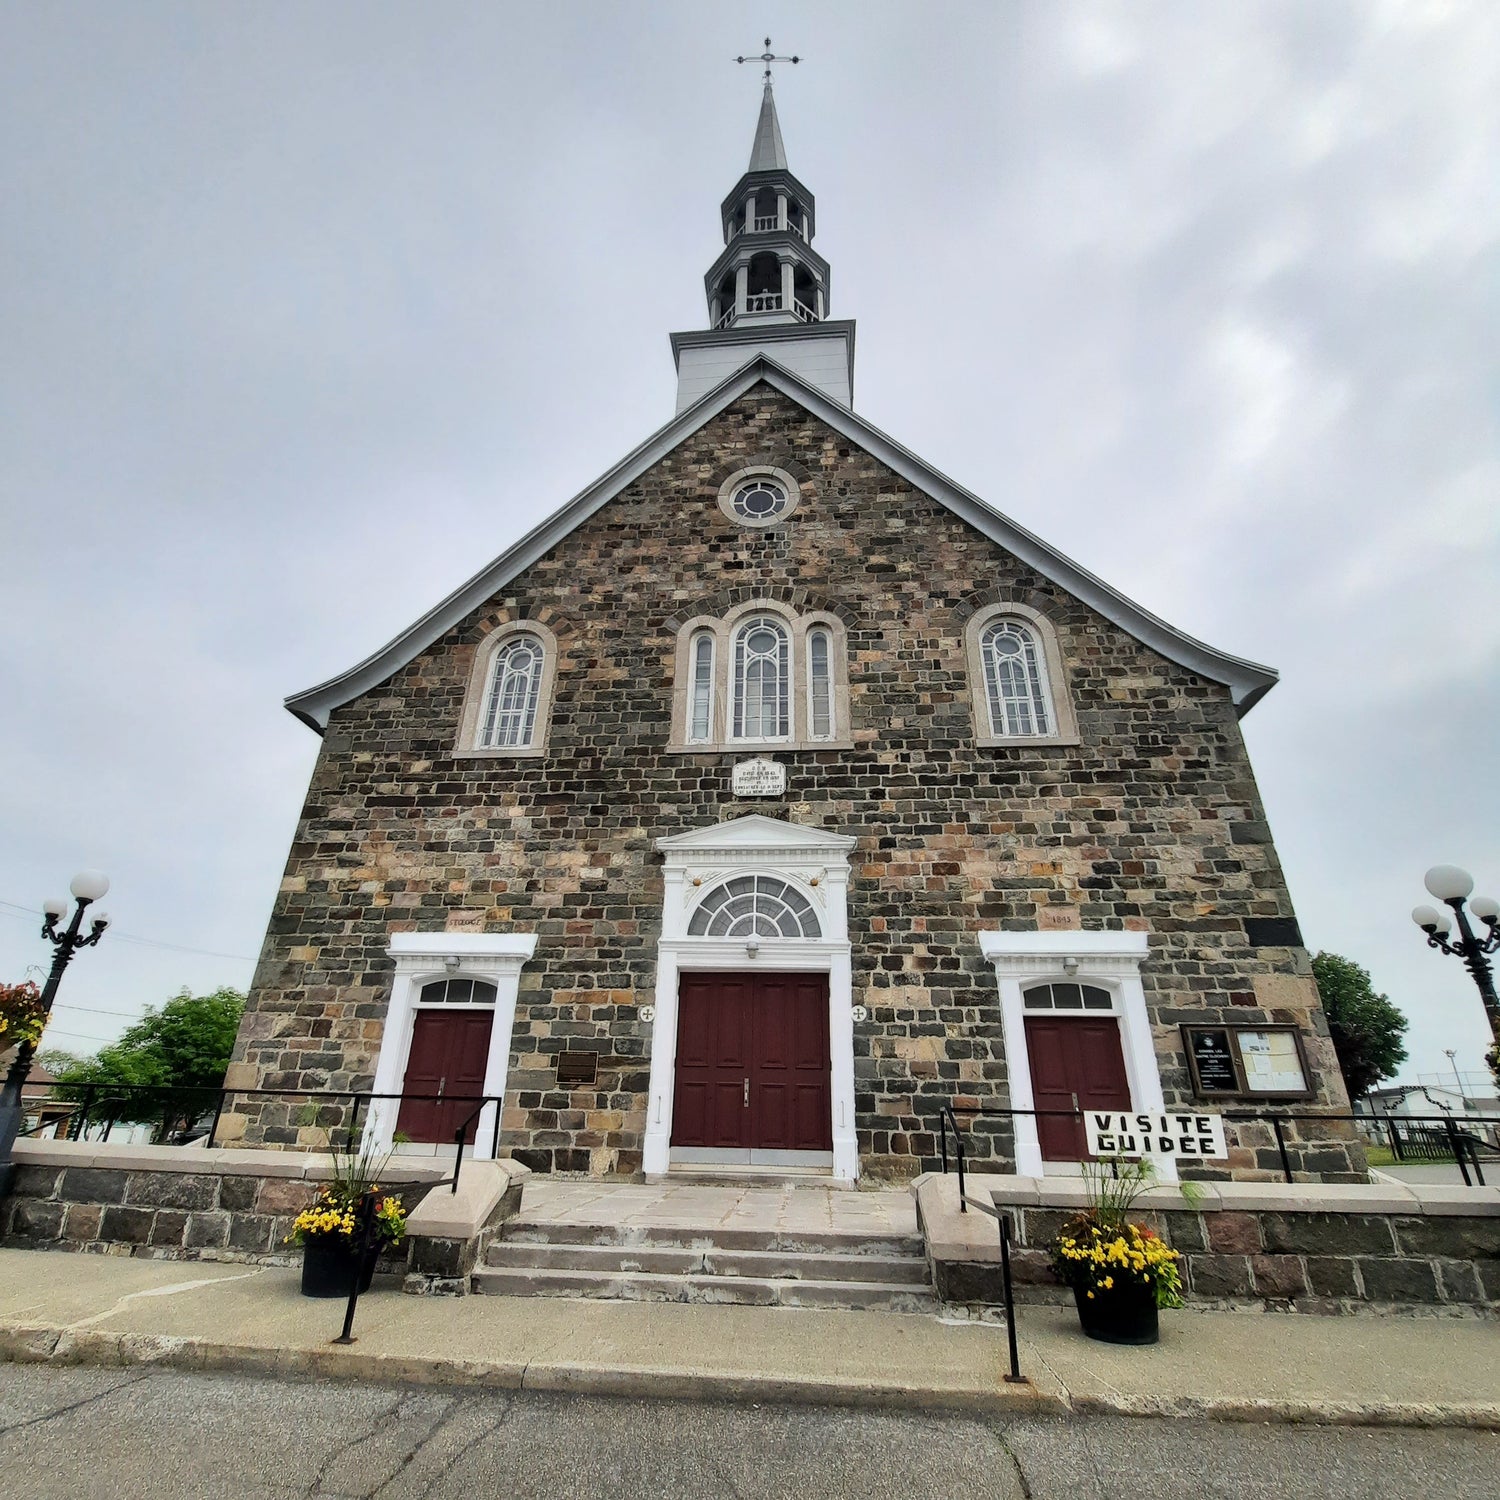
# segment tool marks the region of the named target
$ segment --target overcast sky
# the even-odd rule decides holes
[[[0,979],[50,958],[28,914],[86,864],[109,871],[114,929],[70,969],[48,1043],[86,1051],[176,989],[247,986],[318,744],[280,700],[361,660],[666,421],[675,406],[668,331],[705,325],[700,278],[719,248],[716,207],[746,165],[760,92],[755,69],[731,62],[770,34],[803,63],[782,69],[777,98],[791,167],[816,194],[835,316],[859,319],[856,409],[926,459],[1190,634],[1281,669],[1283,680],[1244,725],[1307,942],[1357,959],[1412,1018],[1410,1075],[1480,1066],[1487,1033],[1473,985],[1458,963],[1428,952],[1408,917],[1430,863],[1463,862],[1500,895],[1494,783],[1499,651],[1500,5],[1259,3],[712,4],[12,3],[0,7],[0,489],[6,605],[0,657]]]

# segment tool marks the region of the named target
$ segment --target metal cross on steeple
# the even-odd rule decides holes
[[[764,78],[768,86],[772,80],[772,64],[777,61],[782,61],[797,64],[801,59],[797,56],[778,56],[773,54],[771,50],[772,44],[771,39],[768,35],[765,39],[766,51],[757,57],[739,56],[734,60],[740,64],[750,61],[757,61],[765,64]]]

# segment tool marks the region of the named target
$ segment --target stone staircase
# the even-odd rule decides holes
[[[611,1225],[529,1221],[523,1216],[509,1222],[502,1237],[488,1247],[485,1264],[473,1274],[472,1290],[483,1294],[837,1309],[864,1309],[903,1313],[939,1312],[920,1235],[660,1225]]]

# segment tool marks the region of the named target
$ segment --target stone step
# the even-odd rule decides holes
[[[830,1231],[771,1230],[706,1226],[576,1224],[549,1220],[530,1220],[523,1214],[506,1223],[503,1242],[509,1243],[710,1249],[814,1254],[823,1253],[858,1256],[924,1258],[926,1249],[920,1235],[867,1234]]]
[[[916,1257],[679,1247],[655,1245],[638,1246],[531,1243],[505,1239],[491,1244],[485,1254],[488,1267],[510,1269],[581,1270],[608,1274],[643,1272],[666,1275],[699,1275],[745,1277],[753,1279],[875,1283],[924,1287],[929,1280],[927,1262]]]
[[[568,1270],[487,1267],[476,1271],[471,1282],[476,1293],[491,1295],[585,1298],[672,1303],[723,1304],[879,1311],[901,1313],[936,1313],[942,1308],[931,1288],[877,1282],[781,1279],[747,1276],[683,1275],[642,1272]]]

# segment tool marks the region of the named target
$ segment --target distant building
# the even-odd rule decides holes
[[[45,1067],[33,1058],[21,1098],[23,1113],[21,1132],[36,1138],[54,1138],[66,1133],[65,1128],[76,1108],[74,1102],[56,1097],[54,1091],[56,1080]],[[15,1048],[0,1054],[0,1078],[8,1070],[15,1058]]]

